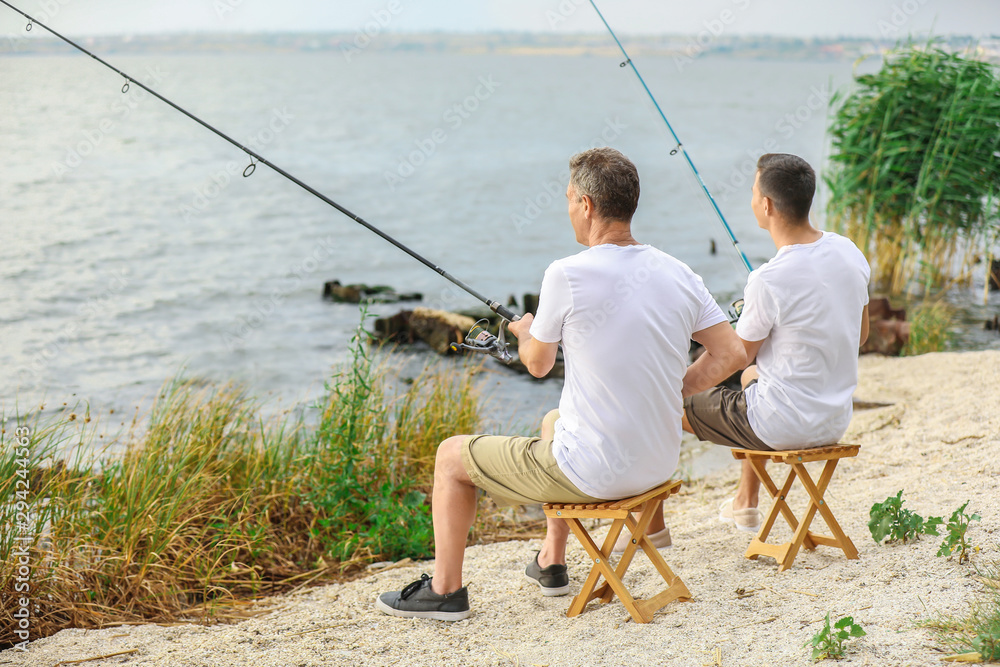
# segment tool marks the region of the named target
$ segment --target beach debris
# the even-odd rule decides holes
[[[354,284],[342,285],[339,280],[325,282],[322,296],[324,300],[340,303],[393,303],[401,301],[420,301],[424,296],[420,293],[400,293],[390,286],[382,285],[371,286],[364,284]]]
[[[947,662],[972,663],[982,663],[983,661],[982,656],[977,652],[969,652],[971,653],[956,654],[942,657],[940,661]]]
[[[987,330],[992,330],[996,331],[1000,334],[1000,315],[994,315],[993,320],[987,319],[984,324],[984,328]]]
[[[397,561],[385,561],[369,564],[368,569],[374,572],[382,572],[414,564],[414,562],[411,558],[407,557]]]
[[[95,661],[123,655],[138,653],[140,649],[129,649],[131,650],[122,651],[114,653],[96,656],[83,659],[62,661],[55,663],[54,667],[59,667],[63,665],[69,665]]]
[[[870,298],[869,307],[869,335],[867,340],[860,350],[860,354],[875,353],[890,356],[898,356],[909,340],[910,325],[907,321],[905,309],[892,309],[888,297]]]

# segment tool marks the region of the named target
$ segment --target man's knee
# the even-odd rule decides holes
[[[686,407],[682,414],[682,429],[686,432],[694,434],[693,428],[690,423],[688,419],[688,413]]]
[[[435,471],[435,476],[448,477],[467,477],[461,455],[462,447],[469,436],[463,435],[449,437],[440,444],[436,452]]]
[[[559,417],[558,409],[551,410],[543,417],[540,436],[541,435],[542,439],[553,439],[554,436],[555,424]]]
[[[756,365],[751,365],[746,368],[741,375],[741,385],[744,390],[752,381],[759,379],[759,374]]]

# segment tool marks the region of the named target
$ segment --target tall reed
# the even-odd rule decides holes
[[[896,295],[915,287],[925,292],[957,278],[959,283],[968,280],[976,257],[995,245],[1000,234],[1000,208],[996,197],[1000,190],[1000,80],[994,67],[933,46],[907,43],[886,54],[880,72],[857,76],[854,92],[834,95],[831,105],[840,104],[829,127],[832,142],[831,165],[825,179],[830,191],[828,217],[837,229],[853,239],[873,264],[873,283]]]

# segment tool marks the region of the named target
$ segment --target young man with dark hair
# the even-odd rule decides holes
[[[744,307],[736,328],[751,364],[741,376],[742,392],[718,387],[686,399],[684,428],[702,439],[733,447],[763,450],[800,449],[836,443],[847,429],[852,416],[852,396],[857,384],[858,349],[868,337],[868,285],[870,269],[865,257],[851,241],[834,233],[821,231],[810,225],[809,212],[815,190],[816,176],[809,164],[795,155],[766,153],[758,161],[751,206],[760,227],[769,233],[778,251],[775,256],[750,274],[744,294]],[[746,532],[756,532],[760,523],[758,504],[759,481],[750,465],[744,460],[740,483],[734,498],[722,504],[719,518]]]
[[[676,468],[680,446],[683,397],[710,387],[745,365],[744,348],[698,276],[676,259],[633,238],[630,223],[639,199],[639,177],[633,164],[617,150],[599,147],[572,157],[566,205],[576,240],[588,249],[552,263],[544,274],[536,315],[508,324],[517,339],[519,356],[533,376],[542,377],[553,367],[558,346],[562,344],[567,372],[558,410],[544,419],[541,437],[454,436],[441,443],[437,453],[432,504],[435,539],[434,577],[425,575],[402,590],[381,594],[376,607],[390,615],[454,621],[470,614],[467,590],[462,584],[462,567],[466,540],[476,512],[477,487],[485,489],[500,506],[539,502],[592,502],[633,496],[665,482]],[[570,590],[564,557],[569,530],[565,521],[549,519],[544,544],[524,572],[547,595],[564,595]],[[706,354],[690,367],[686,364],[691,338],[705,345]]]

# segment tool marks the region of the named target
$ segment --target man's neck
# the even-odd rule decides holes
[[[781,222],[774,224],[770,231],[772,239],[777,249],[781,250],[784,246],[807,244],[818,241],[823,236],[823,232],[815,228],[808,221],[797,224],[789,224]]]
[[[588,247],[607,244],[620,246],[639,245],[639,243],[632,237],[630,227],[627,223],[611,223],[609,224],[603,224],[592,227]]]

